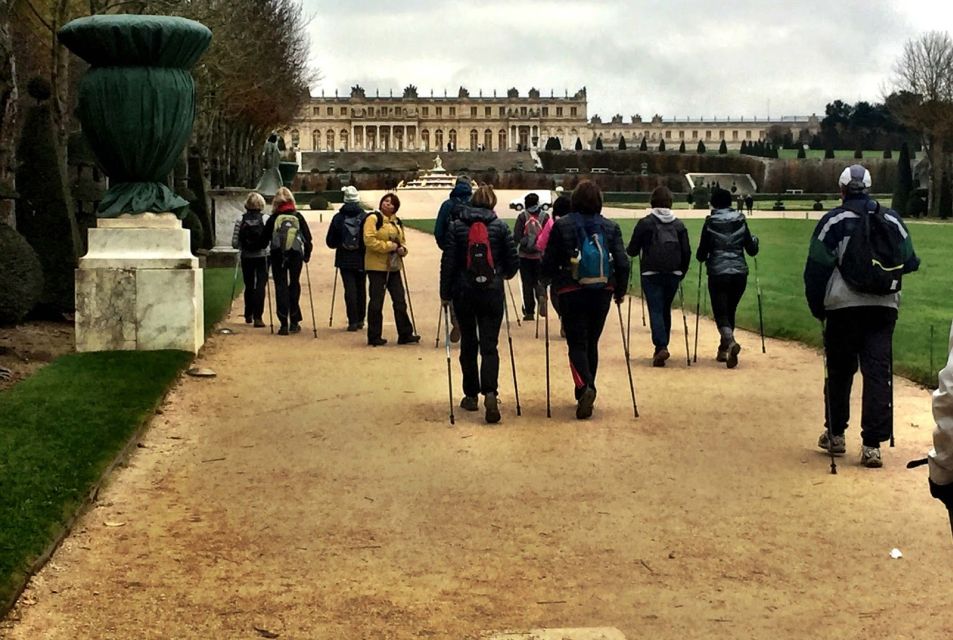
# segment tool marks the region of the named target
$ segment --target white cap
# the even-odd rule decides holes
[[[342,190],[344,193],[344,199],[343,197],[345,203],[355,203],[359,202],[359,197],[358,190],[353,186],[348,186],[343,188]]]
[[[866,168],[859,164],[855,164],[845,168],[839,178],[838,182],[839,186],[846,187],[850,190],[855,190],[857,191],[869,189],[872,183],[870,173]]]

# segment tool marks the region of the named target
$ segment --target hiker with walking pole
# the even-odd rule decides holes
[[[367,339],[369,345],[377,347],[388,343],[382,336],[383,328],[383,310],[385,294],[390,294],[398,336],[398,344],[414,344],[419,342],[420,336],[416,334],[407,310],[407,303],[401,271],[402,260],[408,253],[403,226],[396,214],[401,202],[395,193],[387,193],[380,199],[379,208],[366,216],[363,227],[363,237],[366,250],[364,264],[369,286],[369,299],[367,311]]]
[[[461,335],[459,360],[462,373],[463,397],[459,406],[467,411],[479,411],[479,395],[483,395],[486,423],[493,424],[501,420],[498,384],[500,360],[498,346],[501,324],[508,316],[504,282],[518,274],[519,264],[516,246],[508,225],[497,217],[493,210],[497,201],[493,188],[485,184],[473,192],[469,205],[464,205],[448,230],[440,267],[440,295],[444,308],[453,307]],[[514,367],[514,389],[516,396],[517,416],[521,413],[512,344],[507,323],[511,360]]]
[[[265,234],[270,240],[270,261],[275,287],[275,301],[280,327],[277,335],[284,336],[301,331],[300,324],[303,318],[300,306],[300,275],[304,266],[310,259],[313,248],[311,232],[302,214],[297,211],[293,195],[287,187],[280,187],[274,197],[272,204],[272,214],[266,223]]]
[[[367,303],[367,294],[365,268],[365,256],[366,252],[363,235],[363,228],[367,214],[360,205],[360,194],[354,186],[346,186],[343,191],[344,204],[333,217],[329,226],[326,238],[326,245],[335,251],[335,279],[332,291],[332,299],[329,326],[333,323],[334,305],[337,286],[337,275],[340,275],[348,320],[347,331],[356,332],[364,328]]]
[[[618,224],[602,216],[602,193],[591,180],[582,180],[572,193],[571,202],[573,212],[555,222],[542,262],[542,277],[550,282],[559,299],[577,405],[576,419],[585,419],[591,417],[597,392],[598,345],[613,299],[620,305],[626,295],[629,278],[629,263]]]
[[[651,212],[636,224],[626,251],[631,257],[639,256],[640,276],[642,299],[647,302],[654,350],[652,361],[653,367],[663,367],[670,356],[668,347],[671,335],[671,308],[682,281],[691,263],[691,250],[686,226],[672,212],[673,195],[667,187],[661,186],[654,190],[651,196]]]
[[[813,232],[804,271],[805,296],[812,315],[825,323],[824,345],[827,374],[825,413],[828,423],[818,439],[818,447],[840,456],[846,452],[845,432],[850,418],[850,396],[853,379],[859,364],[863,380],[861,427],[861,464],[870,468],[883,467],[880,443],[888,441],[893,433],[892,340],[898,314],[902,275],[918,270],[919,264],[909,233],[900,215],[870,198],[871,175],[862,165],[852,165],[844,170],[838,181],[843,198],[843,203],[823,216]]]
[[[270,237],[265,232],[266,221],[262,213],[265,207],[265,200],[260,194],[253,192],[247,196],[245,204],[245,213],[235,222],[232,239],[232,247],[239,250],[239,258],[234,275],[230,301],[234,300],[238,269],[241,268],[244,286],[244,317],[246,324],[252,324],[256,329],[265,327],[263,319],[265,296],[268,278],[268,261]]]
[[[734,335],[737,308],[746,288],[749,269],[744,255],[756,256],[760,248],[758,238],[750,233],[744,214],[731,208],[733,200],[731,192],[716,187],[712,192],[711,198],[712,212],[705,219],[696,255],[697,261],[705,263],[708,277],[708,287],[713,315],[719,332],[720,340],[715,361],[725,363],[727,368],[734,369],[738,364],[741,348]]]

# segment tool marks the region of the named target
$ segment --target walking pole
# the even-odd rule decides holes
[[[753,257],[755,268],[755,272],[757,295],[759,318],[759,323],[762,351],[762,353],[766,353],[764,332],[763,315],[762,291],[760,283],[758,264],[757,257]]]
[[[336,293],[336,289],[338,278],[339,272],[338,268],[335,268],[335,273],[333,286],[332,290],[332,294],[331,307],[329,319],[329,328],[333,327],[333,316],[335,303]]]
[[[822,329],[822,336],[823,358],[824,369],[825,415],[827,425],[828,451],[830,455],[830,473],[837,475],[837,467],[834,454],[832,450],[832,422],[830,406],[831,402],[829,384],[829,377],[826,346],[826,326],[823,320],[821,321]]]
[[[442,305],[442,315],[445,316],[445,340],[448,380],[449,404],[449,419],[451,427],[455,424],[454,411],[454,406],[452,384],[451,346],[450,337],[450,332],[449,305]]]
[[[230,317],[232,309],[232,304],[235,298],[235,291],[237,283],[237,279],[240,265],[240,254],[236,258],[235,268],[233,275],[233,280],[229,302],[229,308],[228,312],[227,317]]]
[[[639,258],[639,294],[641,302],[641,307],[643,328],[647,326],[646,321],[645,301],[644,296],[644,291],[641,285],[641,258]]]
[[[268,303],[268,307],[270,330],[271,334],[274,334],[274,322],[273,324],[274,317],[272,308],[271,293],[270,287],[269,285],[271,278],[270,276],[266,276],[266,294]]]
[[[697,362],[698,341],[700,312],[701,308],[702,282],[702,266],[700,263],[699,266],[696,305],[696,321],[694,343],[694,350],[693,361]]]
[[[548,309],[544,318],[545,358],[546,374],[546,408],[547,418],[551,418],[551,395],[550,372],[549,328],[549,324],[548,320],[549,314]],[[548,296],[541,299],[543,303],[548,305]]]
[[[627,301],[627,307],[626,330],[627,342],[630,343],[631,341],[631,314],[632,300],[630,294]]]
[[[438,324],[436,332],[435,345],[435,349],[439,347],[439,340],[441,327],[443,319],[443,303],[441,306],[438,316]]]
[[[538,341],[539,335],[539,315],[537,311],[535,322],[535,339],[537,339]]]
[[[518,386],[514,354],[508,312],[508,307],[504,303],[504,315],[507,332],[509,351],[513,376],[516,411],[517,416],[521,416],[521,407],[519,399]]]
[[[685,313],[684,298],[684,292],[683,287],[680,282],[679,287],[680,303],[683,320],[685,340],[687,365],[691,367],[691,361],[689,345],[689,333],[687,321],[687,317]]]
[[[634,417],[639,418],[639,413],[637,408],[635,392],[631,369],[629,349],[629,346],[626,340],[621,308],[621,302],[616,303],[623,345],[625,353],[625,359],[633,407]]]
[[[891,338],[889,360],[889,382],[890,380],[889,388],[891,397],[890,398],[891,424],[889,445],[891,448],[895,447],[894,427],[893,404],[893,362],[892,335]]]
[[[409,285],[409,281],[407,278],[405,265],[402,257],[400,257],[401,269],[409,307],[413,330],[414,334],[417,335],[417,331]]]
[[[511,302],[515,311],[518,311],[512,289],[510,280],[507,280],[506,282]],[[516,320],[518,327],[521,327],[520,315],[518,312],[516,315]]]
[[[304,263],[305,268],[308,287],[311,312],[312,318],[313,333],[315,340],[317,337],[316,322],[314,308],[312,290],[311,284],[310,273],[307,262]]]

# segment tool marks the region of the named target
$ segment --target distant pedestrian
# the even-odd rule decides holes
[[[240,264],[243,276],[244,288],[244,319],[247,324],[253,324],[257,328],[266,327],[263,317],[268,276],[268,261],[270,236],[266,234],[266,219],[262,213],[266,204],[264,199],[258,192],[251,192],[245,201],[245,213],[235,222],[232,239],[232,246],[240,252]]]
[[[326,237],[326,243],[328,247],[335,250],[335,265],[341,276],[348,322],[347,331],[354,332],[363,329],[366,311],[366,278],[364,269],[365,257],[365,250],[363,238],[363,226],[366,213],[360,206],[360,197],[357,189],[353,185],[344,188],[344,204],[332,219]]]
[[[524,198],[524,210],[518,215],[514,230],[514,238],[517,243],[520,260],[520,273],[523,292],[523,321],[534,321],[537,302],[545,295],[540,283],[540,266],[543,253],[538,245],[538,239],[549,217],[541,208],[539,201],[539,197],[536,193],[530,192]]]
[[[385,292],[390,294],[398,336],[398,344],[411,344],[419,342],[420,336],[415,334],[411,320],[407,312],[406,294],[402,277],[402,260],[408,253],[403,225],[396,214],[400,206],[400,201],[396,194],[387,193],[380,200],[378,210],[372,212],[366,217],[363,228],[364,243],[366,248],[365,261],[369,290],[369,300],[367,314],[367,332],[368,344],[375,347],[385,345],[388,341],[382,337],[383,325],[383,311]]]
[[[835,454],[846,453],[845,431],[849,425],[851,384],[859,364],[863,379],[861,430],[861,462],[865,467],[877,468],[883,465],[879,443],[889,440],[893,432],[892,339],[898,315],[902,274],[917,271],[920,262],[902,218],[894,211],[881,205],[869,196],[871,175],[862,165],[852,165],[844,170],[838,181],[843,199],[842,204],[826,214],[817,224],[812,236],[804,272],[805,294],[812,315],[825,323],[824,342],[828,377],[825,392],[825,429],[818,441],[818,446]],[[871,287],[867,279],[871,274],[883,277],[883,287]],[[878,253],[882,248],[892,255],[889,261]],[[887,271],[879,269],[877,265],[887,266]]]
[[[618,224],[602,216],[602,195],[596,184],[589,180],[582,180],[572,193],[571,206],[573,212],[558,219],[554,224],[541,265],[542,276],[551,283],[557,293],[565,332],[577,406],[576,419],[584,419],[591,416],[597,393],[596,382],[599,355],[598,345],[613,298],[620,305],[626,294],[629,276],[629,263]]]
[[[478,188],[469,205],[464,205],[458,218],[451,224],[441,262],[440,279],[440,293],[443,305],[453,305],[462,335],[459,359],[462,371],[464,396],[460,406],[467,411],[477,411],[479,394],[484,394],[485,419],[489,423],[499,422],[501,418],[498,402],[498,380],[499,364],[498,341],[505,308],[504,280],[514,277],[520,267],[516,247],[508,225],[498,218],[493,210],[497,201],[491,186],[485,185]],[[478,353],[481,361],[478,368],[477,359]]]
[[[292,192],[286,187],[279,187],[272,203],[272,214],[266,222],[266,236],[271,239],[270,258],[275,287],[276,310],[280,324],[278,335],[286,335],[300,332],[300,323],[303,317],[300,306],[300,276],[304,263],[309,262],[313,247],[311,232],[305,219],[296,209],[296,204]]]
[[[749,270],[745,258],[745,252],[755,257],[759,250],[758,238],[751,234],[746,222],[744,214],[731,208],[732,200],[730,192],[716,187],[710,196],[713,210],[704,223],[696,255],[698,262],[705,262],[708,275],[708,287],[713,313],[720,337],[716,361],[725,362],[728,368],[736,368],[741,347],[734,338],[736,310],[745,291]]]
[[[686,226],[672,213],[673,195],[667,187],[661,186],[654,190],[651,196],[651,212],[637,223],[627,249],[628,255],[640,257],[641,286],[649,311],[652,339],[654,345],[653,366],[662,368],[670,355],[668,348],[671,330],[671,307],[681,282],[688,270],[691,262],[691,250]]]
[[[754,199],[750,193],[745,196],[744,201],[747,212],[749,216],[752,214]]]

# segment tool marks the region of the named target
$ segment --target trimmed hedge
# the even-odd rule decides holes
[[[34,251],[24,238],[10,226],[0,223],[0,324],[15,324],[21,321],[37,302],[43,287],[43,272],[42,267]]]

